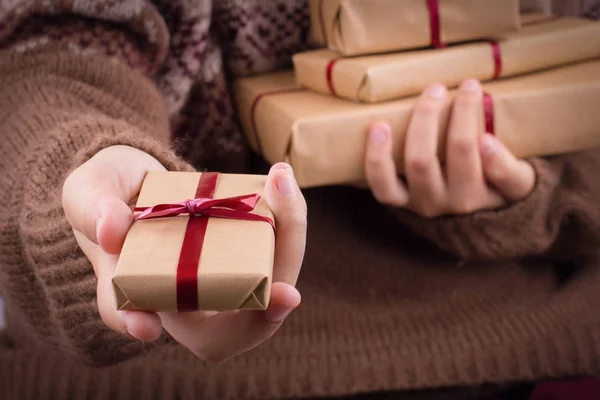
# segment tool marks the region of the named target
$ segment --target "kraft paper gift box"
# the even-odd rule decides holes
[[[302,89],[297,87],[292,70],[241,79],[236,82],[236,97],[239,111],[250,145],[270,163],[285,161],[293,166],[298,183],[303,187],[360,183],[364,182],[364,152],[369,125],[376,120],[385,120],[392,125],[394,147],[393,152],[398,170],[402,172],[404,139],[415,101],[415,97],[377,104],[362,104]],[[481,114],[481,132],[487,131],[494,134],[519,157],[543,156],[580,150],[600,145],[600,60],[583,63],[490,83],[483,86],[487,95],[482,99]],[[444,132],[449,113],[447,108],[444,113]]]
[[[520,26],[519,0],[310,0],[311,30],[314,41],[346,56],[370,54],[432,46],[439,47],[447,44],[491,37],[517,30]]]
[[[265,182],[265,176],[183,172],[149,172],[145,178],[136,203],[136,217],[126,237],[113,278],[113,284],[118,308],[122,310],[168,311],[186,311],[203,310],[220,311],[242,309],[266,309],[269,301],[274,253],[274,233],[273,216],[266,202],[261,196]]]
[[[361,102],[380,102],[418,94],[433,82],[440,82],[454,88],[465,78],[471,77],[486,81],[533,72],[548,68],[600,57],[600,22],[587,19],[571,17],[558,18],[538,15],[528,15],[523,18],[524,26],[520,32],[507,35],[495,41],[461,44],[442,49],[433,49],[360,57],[341,57],[338,53],[324,49],[296,54],[293,59],[296,78],[300,85],[315,91]]]

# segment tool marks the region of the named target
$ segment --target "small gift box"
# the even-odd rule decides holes
[[[297,81],[300,85],[315,91],[362,102],[380,102],[418,94],[433,82],[441,82],[453,88],[466,78],[471,77],[486,81],[523,74],[600,57],[600,22],[582,18],[568,17],[559,18],[532,14],[523,17],[523,28],[517,33],[508,34],[493,41],[454,45],[443,49],[433,49],[359,57],[341,57],[338,53],[324,49],[295,54],[294,67]]]
[[[404,140],[415,103],[415,97],[375,104],[363,104],[305,90],[297,86],[292,70],[241,79],[236,82],[236,95],[239,113],[251,146],[270,163],[285,161],[293,166],[298,183],[302,187],[358,183],[364,181],[364,156],[368,130],[371,123],[377,120],[385,120],[391,124],[394,144],[393,152],[398,170],[402,173]],[[600,61],[596,60],[485,84],[480,116],[481,132],[493,133],[519,157],[543,156],[582,150],[600,145]],[[449,116],[448,107],[443,114],[443,133]],[[443,160],[443,151],[439,155]]]
[[[362,55],[432,46],[441,47],[447,44],[491,37],[513,31],[520,27],[519,0],[442,0],[310,0],[310,7],[312,34],[314,41],[345,56]]]
[[[221,311],[241,309],[266,309],[269,301],[274,254],[274,228],[273,215],[261,195],[265,184],[265,176],[182,172],[149,172],[145,178],[135,208],[135,219],[127,235],[113,278],[113,282],[118,308],[122,310],[165,311],[187,311],[202,310]]]

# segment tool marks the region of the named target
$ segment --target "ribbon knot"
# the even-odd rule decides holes
[[[199,199],[191,200],[193,199],[189,199],[182,202],[183,207],[184,206],[185,206],[187,214],[191,215],[196,216],[200,215],[202,211],[202,203],[198,202],[203,200],[205,199]]]
[[[183,202],[186,208],[187,213],[190,215],[196,215],[200,213],[200,207],[194,200],[188,199]]]

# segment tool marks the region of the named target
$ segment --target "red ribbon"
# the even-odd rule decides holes
[[[483,106],[484,112],[485,128],[486,132],[495,135],[494,109],[493,100],[492,96],[487,93],[483,93]]]
[[[446,46],[441,40],[440,27],[439,6],[438,0],[427,0],[427,7],[428,7],[430,23],[431,41],[432,46],[436,48],[442,48]]]
[[[500,46],[497,42],[493,41],[490,42],[490,43],[494,60],[494,73],[492,79],[499,79],[502,73],[502,63],[501,50]]]
[[[340,58],[339,57],[334,59],[333,59],[327,64],[326,71],[326,76],[328,88],[332,95],[336,95],[335,89],[333,83],[333,68],[335,64]]]
[[[219,199],[213,199],[219,173],[206,172],[201,174],[194,199],[172,204],[159,204],[152,207],[137,207],[133,210],[142,212],[135,216],[135,220],[175,217],[182,214],[189,214],[188,220],[178,263],[176,279],[177,305],[178,311],[194,311],[198,309],[198,269],[209,217],[268,222],[275,230],[275,224],[270,218],[252,213],[261,195],[255,194]]]
[[[501,48],[499,44],[495,41],[491,41],[490,43],[494,60],[494,73],[492,79],[494,80],[500,78],[502,73],[502,61]],[[529,26],[547,23],[552,22],[561,18],[557,16],[550,16],[540,19],[527,22],[529,23],[524,23],[523,26]]]

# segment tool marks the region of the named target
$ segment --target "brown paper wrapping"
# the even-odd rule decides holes
[[[351,100],[365,102],[380,102],[418,94],[432,82],[440,82],[452,87],[457,87],[462,80],[471,77],[484,81],[493,80],[496,71],[493,51],[490,43],[481,42],[452,46],[445,49],[437,49],[341,59],[338,53],[323,49],[296,54],[294,58],[294,67],[297,81],[300,85],[321,93],[331,94]],[[497,41],[500,51],[501,68],[499,77],[507,77],[600,57],[600,22],[580,18],[570,17],[543,21],[548,17],[528,16],[523,19],[524,26],[519,33],[509,34]]]
[[[431,46],[430,18],[426,0],[310,0],[310,7],[312,36],[314,41],[346,56],[370,54]],[[440,0],[439,7],[440,40],[445,43],[453,43],[485,38],[514,31],[520,27],[519,0]]]
[[[198,309],[216,311],[243,309],[265,309],[269,301],[274,251],[274,232],[271,224],[260,221],[245,221],[210,217],[208,224],[200,258],[198,273]],[[178,261],[189,216],[185,214],[180,216],[134,222],[127,235],[113,279],[118,310],[177,311],[176,282]],[[148,172],[137,201],[137,207],[148,207],[158,204],[175,203],[194,198],[200,173],[176,172]],[[265,176],[220,174],[214,195],[214,199],[255,193],[262,194],[265,182]],[[272,213],[262,196],[253,213],[273,218]]]
[[[356,183],[364,181],[363,160],[368,127],[373,121],[381,119],[391,123],[394,136],[394,156],[398,169],[402,172],[404,139],[415,100],[411,98],[376,104],[362,104],[304,90],[298,88],[291,70],[277,73],[242,79],[236,82],[236,94],[240,115],[251,145],[271,163],[286,161],[293,166],[298,183],[303,187]],[[542,156],[575,151],[600,145],[600,61],[589,62],[485,84],[483,89],[494,98],[495,135],[519,157]],[[296,87],[297,91],[264,94]],[[255,99],[261,94],[260,100],[255,104]],[[484,131],[482,107],[482,131]],[[446,109],[444,120],[449,115]]]

